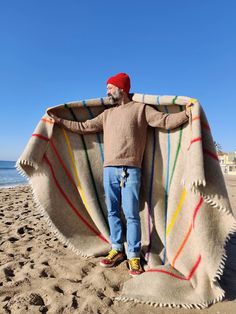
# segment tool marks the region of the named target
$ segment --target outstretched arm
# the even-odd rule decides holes
[[[96,117],[92,119],[81,122],[73,121],[60,118],[51,113],[50,114],[50,115],[54,120],[57,124],[72,132],[78,133],[81,134],[90,134],[100,132],[104,131],[103,130],[103,112]]]
[[[186,112],[185,110],[177,113],[167,113],[161,112],[146,104],[145,109],[145,113],[147,124],[153,127],[157,127],[167,129],[172,129],[176,128],[184,123],[188,121],[189,114],[188,112],[189,108],[187,108]]]

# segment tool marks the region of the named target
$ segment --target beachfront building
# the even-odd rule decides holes
[[[223,173],[226,174],[232,175],[236,175],[236,151],[227,153],[222,152],[218,152],[218,156],[221,168]]]

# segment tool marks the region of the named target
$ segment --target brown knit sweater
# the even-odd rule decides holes
[[[131,102],[107,109],[93,119],[82,122],[70,121],[53,116],[56,123],[73,132],[76,132],[82,134],[88,134],[100,132],[104,132],[104,166],[132,166],[141,168],[145,145],[148,126],[166,129],[173,129],[188,121],[188,116],[185,110],[178,113],[169,114],[158,111],[152,107],[144,104],[131,101]]]

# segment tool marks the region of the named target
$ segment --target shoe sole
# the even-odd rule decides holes
[[[99,261],[100,266],[104,267],[105,268],[110,268],[116,266],[116,264],[125,260],[126,259],[122,257],[122,258],[117,259],[113,264],[104,264],[100,262]]]
[[[128,274],[132,277],[140,276],[143,272],[139,273],[141,274],[134,274],[136,275],[132,274]]]

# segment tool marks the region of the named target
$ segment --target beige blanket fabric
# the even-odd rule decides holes
[[[163,96],[132,94],[132,100],[158,106],[159,110],[167,112],[179,112],[188,102],[193,103],[192,112],[189,123],[171,131],[166,131],[155,128],[149,128],[142,168],[141,204],[140,209],[142,228],[142,254],[146,262],[144,273],[126,282],[119,300],[149,303],[155,306],[191,307],[203,308],[212,303],[222,300],[224,292],[219,286],[217,280],[222,274],[226,257],[225,252],[225,245],[231,234],[236,231],[236,223],[232,213],[222,173],[220,168],[208,122],[203,110],[197,100],[182,96]],[[81,135],[69,132],[55,124],[46,113],[41,119],[17,163],[18,169],[28,176],[38,205],[42,210],[47,220],[62,241],[68,245],[76,253],[86,257],[103,255],[110,249],[106,207],[103,186],[103,134]],[[53,108],[59,117],[71,120],[83,121],[96,116],[109,106],[108,98],[67,103]]]

